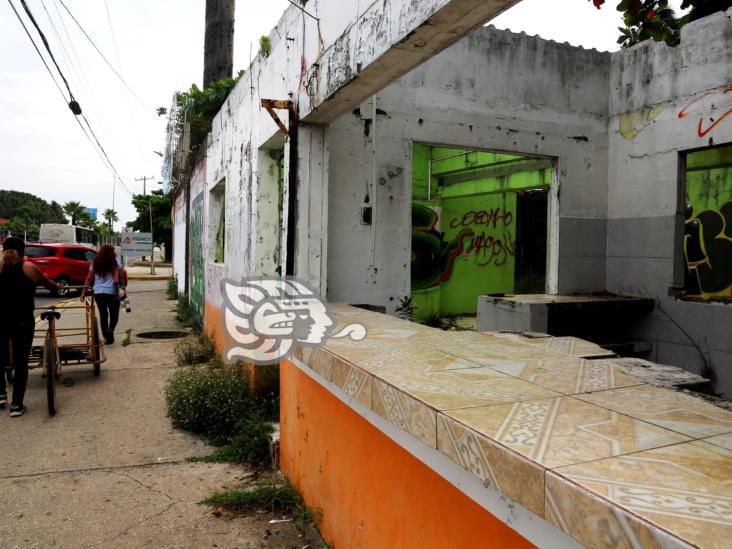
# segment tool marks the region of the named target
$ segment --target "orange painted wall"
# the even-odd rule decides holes
[[[281,361],[281,415],[280,468],[303,495],[307,505],[321,509],[323,513],[320,529],[325,540],[334,543],[336,548],[413,548],[417,549],[531,547],[534,546],[402,448],[290,362]]]
[[[204,308],[204,329],[213,342],[218,353],[222,356],[226,347],[230,343],[227,337],[222,314],[220,309],[206,301]],[[249,383],[249,387],[252,392],[262,388],[273,387],[273,379],[272,366],[259,366],[248,363],[239,363],[247,372]]]

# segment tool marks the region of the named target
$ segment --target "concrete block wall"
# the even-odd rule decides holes
[[[683,266],[683,252],[679,245],[680,212],[684,204],[679,169],[682,152],[712,145],[732,142],[732,117],[724,117],[732,102],[728,90],[732,82],[732,9],[689,24],[682,31],[681,44],[674,48],[650,41],[612,55],[609,109],[609,162],[607,240],[607,287],[611,291],[623,294],[655,297],[658,301],[656,311],[628,327],[628,336],[644,338],[654,343],[651,359],[715,377],[717,391],[732,397],[732,349],[729,344],[732,327],[732,306],[681,301],[668,297],[669,289],[683,281],[679,266]],[[711,130],[707,131],[716,120],[720,120]]]
[[[393,312],[400,298],[410,294],[411,147],[414,142],[538,155],[556,159],[557,170],[555,189],[562,199],[553,205],[555,225],[550,231],[554,256],[548,271],[556,292],[595,291],[605,287],[605,263],[607,196],[607,105],[606,98],[610,67],[610,55],[484,26],[380,92],[377,97],[376,144],[377,189],[375,262],[371,258],[371,227],[360,223],[360,210],[374,204],[364,202],[372,177],[372,103],[368,101],[330,125],[328,296],[329,300],[380,305]]]

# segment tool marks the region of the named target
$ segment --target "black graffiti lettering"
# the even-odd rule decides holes
[[[686,284],[686,291],[692,295],[721,293],[732,285],[732,217],[732,201],[724,204],[719,210],[704,210],[694,217],[691,206],[687,205],[687,219],[685,229],[685,244],[684,249],[687,263]]]
[[[496,228],[499,222],[503,221],[503,226],[509,226],[513,220],[513,213],[509,211],[502,211],[502,208],[498,207],[493,209],[476,211],[472,210],[465,212],[461,218],[455,218],[450,221],[450,228],[464,227],[468,227],[472,225],[483,225],[489,227]]]

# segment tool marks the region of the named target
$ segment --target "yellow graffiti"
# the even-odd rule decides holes
[[[621,136],[627,139],[633,139],[646,127],[656,120],[666,109],[662,106],[655,106],[642,109],[621,114],[619,117],[619,132]]]

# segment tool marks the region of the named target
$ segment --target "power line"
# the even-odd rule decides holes
[[[52,61],[56,68],[68,91],[70,100],[69,107],[75,115],[81,114],[81,109],[77,102],[76,102],[67,80],[60,68],[51,50],[48,42],[44,34],[41,30],[34,17],[25,0],[20,0],[21,4],[25,10],[26,14],[38,32],[45,47]]]
[[[128,172],[132,173],[126,158],[117,145],[103,118],[99,113],[101,111],[96,102],[89,83],[84,73],[83,67],[76,52],[71,38],[64,23],[63,18],[54,0],[54,5],[56,12],[64,31],[72,53],[69,53],[49,11],[46,6],[44,0],[40,0],[47,17],[66,59],[81,87],[87,97],[87,104],[92,107],[85,112],[91,116],[92,112],[99,121],[102,131],[102,137],[111,142],[112,148],[111,152],[116,154],[118,158],[126,167]],[[79,70],[77,71],[76,65],[78,65]]]
[[[152,115],[152,111],[147,106],[127,83],[124,79],[108,60],[96,45],[92,39],[66,5],[63,0],[58,0],[71,18],[104,61],[110,69],[130,92],[145,110]]]
[[[51,70],[42,54],[36,44],[26,26],[19,13],[15,7],[11,0],[7,0],[31,42],[34,48],[38,54],[42,62],[55,84],[58,90],[65,102],[66,102],[66,97],[57,81],[55,76]]]
[[[10,5],[40,58],[52,78],[65,103],[66,98],[52,71],[48,65],[21,17],[11,0],[7,0]],[[127,192],[132,196],[132,194],[124,183],[93,131],[86,118],[80,111],[79,113],[86,124],[89,131],[92,135],[102,153],[107,164]],[[90,137],[86,130],[79,120],[77,116],[74,116],[75,121],[79,124],[84,134],[90,142],[99,156],[99,152],[92,142]],[[53,56],[46,40],[34,19],[32,19],[36,28],[43,39],[44,43],[53,59]],[[64,77],[54,59],[54,63],[62,76]],[[69,93],[72,98],[74,97],[69,88]],[[64,78],[67,88],[69,83]],[[20,0],[22,4],[25,4],[24,0]]]

